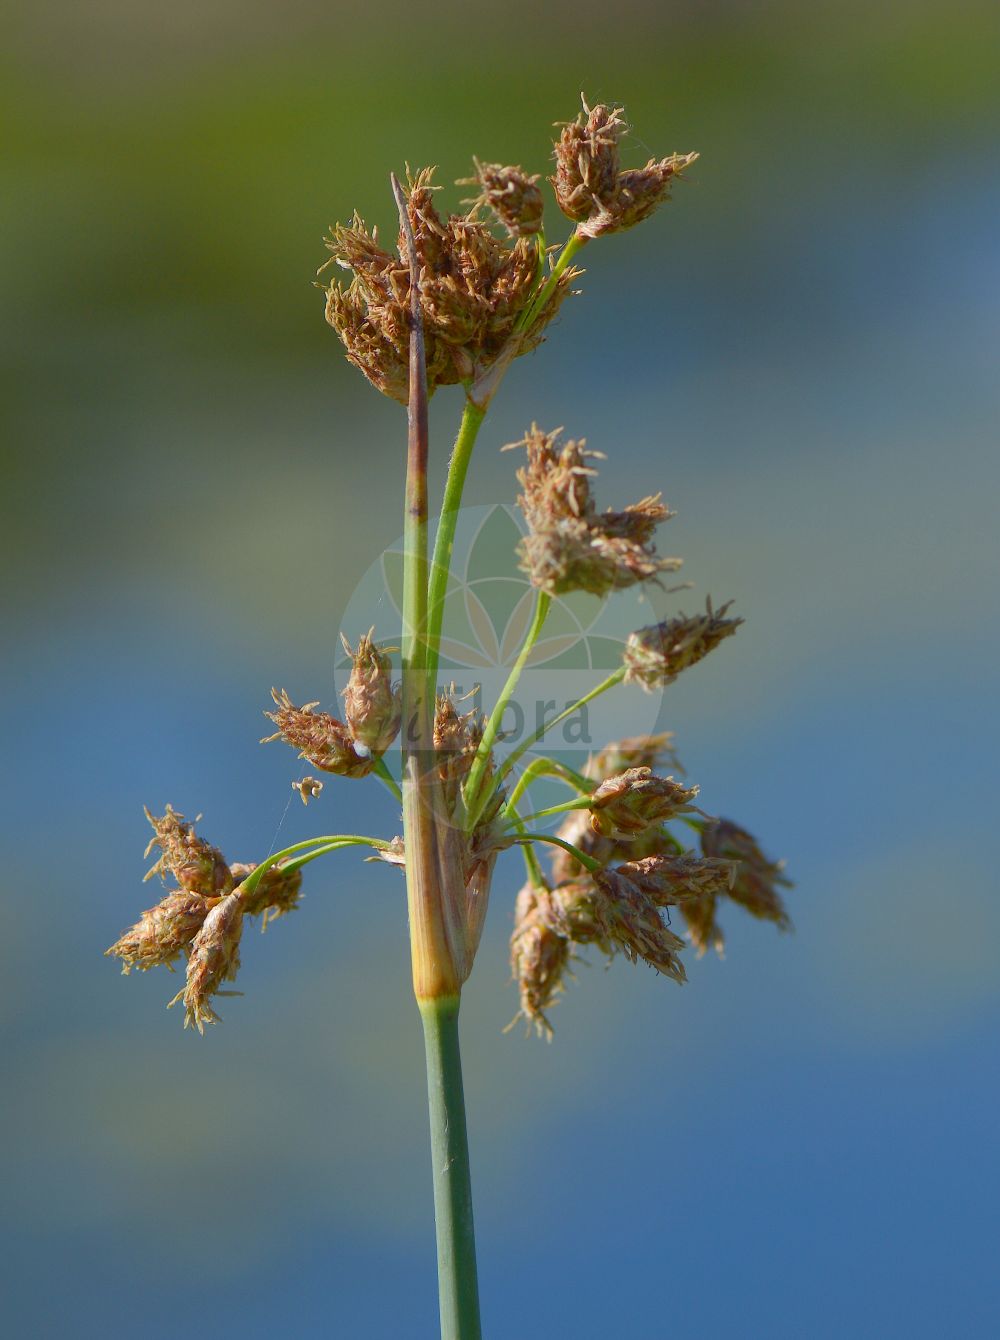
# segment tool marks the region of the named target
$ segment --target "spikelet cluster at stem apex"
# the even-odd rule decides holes
[[[425,337],[428,391],[432,394],[436,387],[476,380],[502,356],[526,353],[541,341],[543,329],[556,313],[576,274],[570,269],[563,274],[543,312],[523,331],[518,325],[536,292],[539,266],[535,242],[526,232],[508,244],[498,239],[475,212],[441,218],[433,202],[432,169],[423,169],[408,180],[407,204],[420,270],[419,290]],[[357,215],[350,225],[336,225],[327,241],[333,263],[352,277],[345,288],[334,279],[327,289],[326,317],[343,342],[348,359],[379,391],[405,404],[408,399],[410,274],[405,243],[401,238],[397,253],[386,252]],[[532,183],[522,182],[522,211]]]
[[[516,473],[523,490],[517,500],[529,529],[520,546],[521,567],[536,587],[556,596],[580,590],[600,597],[681,567],[681,559],[657,557],[653,540],[655,529],[672,515],[657,494],[619,511],[597,512],[590,485],[596,471],[588,462],[598,455],[585,449],[584,440],[559,443],[561,429],[546,433],[533,424],[524,439],[506,449],[525,448],[528,462]]]

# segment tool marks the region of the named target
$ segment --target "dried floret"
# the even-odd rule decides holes
[[[297,909],[301,897],[302,873],[300,868],[287,870],[283,861],[266,869],[252,892],[244,892],[244,913],[250,916],[263,915],[262,929],[266,929],[270,922]],[[234,863],[232,867],[234,878],[243,884],[257,867],[252,864]]]
[[[168,804],[164,816],[156,818],[147,807],[144,812],[155,833],[143,853],[148,857],[156,846],[160,848],[162,854],[145,876],[147,880],[157,875],[164,879],[167,874],[171,874],[183,890],[199,894],[204,897],[214,897],[226,894],[231,890],[233,881],[227,863],[219,850],[197,835],[194,825],[188,822]]]
[[[344,694],[345,718],[354,741],[379,756],[387,750],[399,732],[401,715],[401,694],[399,685],[392,682],[390,656],[376,646],[372,639],[373,629],[359,639],[357,649],[352,651],[348,639],[341,637],[345,650],[353,660],[352,670]]]
[[[534,424],[522,441],[510,445],[527,449],[528,463],[517,472],[523,491],[517,500],[529,528],[520,546],[521,567],[535,586],[555,596],[579,589],[600,596],[679,568],[681,559],[657,557],[651,540],[656,527],[672,515],[657,497],[648,498],[623,511],[598,513],[592,499],[591,480],[597,472],[588,462],[599,454],[585,450],[585,442],[570,440],[559,446],[560,429],[546,434]]]
[[[541,174],[529,175],[519,167],[485,163],[475,159],[476,176],[458,184],[479,185],[481,194],[474,203],[486,204],[513,237],[529,236],[538,232],[542,227],[543,204],[541,192],[537,184]]]
[[[577,234],[583,238],[592,238],[630,228],[647,218],[669,195],[673,180],[698,159],[698,153],[673,154],[659,160],[650,159],[643,168],[620,170],[619,145],[628,128],[621,108],[600,104],[591,109],[584,99],[582,111],[573,122],[564,125],[555,147],[556,170],[552,182],[560,209],[577,224]]]
[[[238,888],[219,902],[208,914],[202,927],[193,941],[187,967],[186,986],[170,1001],[171,1006],[181,999],[185,1008],[184,1027],[194,1026],[203,1034],[205,1024],[217,1022],[219,1018],[211,1004],[212,997],[219,992],[225,982],[235,980],[240,964],[239,948],[245,909],[241,892]]]
[[[743,622],[742,618],[725,618],[730,602],[714,611],[709,598],[704,614],[691,617],[680,615],[672,619],[640,629],[629,636],[624,652],[625,682],[637,682],[649,692],[667,686],[685,669],[701,660],[723,640],[734,633]]]
[[[778,889],[792,887],[792,882],[784,874],[784,862],[771,860],[763,854],[755,838],[745,830],[727,819],[706,823],[701,832],[701,848],[707,856],[736,862],[736,873],[728,896],[755,917],[773,922],[781,929],[790,929],[791,922]]]
[[[696,807],[691,804],[698,793],[698,787],[686,787],[672,777],[660,778],[647,767],[629,769],[602,782],[590,796],[591,824],[596,831],[604,836],[629,841]]]
[[[271,689],[276,711],[264,714],[279,727],[275,733],[263,739],[262,744],[280,739],[300,751],[300,756],[324,771],[354,778],[365,776],[374,766],[374,756],[364,747],[359,751],[347,725],[327,713],[314,711],[319,702],[311,702],[297,708],[284,690]]]
[[[122,973],[127,976],[132,969],[144,971],[157,966],[171,966],[190,945],[202,927],[213,903],[198,894],[176,889],[141,915],[140,920],[120,937],[106,952],[106,956],[117,956],[123,961]]]

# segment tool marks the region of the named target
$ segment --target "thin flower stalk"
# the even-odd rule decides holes
[[[541,633],[551,605],[550,597],[544,591],[538,591],[536,598],[534,613],[522,646],[485,727],[465,788],[465,800],[467,812],[467,827],[472,830],[487,799],[482,793],[491,752],[498,738],[503,718],[529,658]]]

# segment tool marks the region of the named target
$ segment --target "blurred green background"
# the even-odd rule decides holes
[[[8,11],[3,56],[2,249],[6,738],[3,937],[5,1322],[11,1335],[432,1336],[435,1292],[421,1056],[398,875],[345,857],[311,869],[304,910],[245,946],[241,998],[203,1042],[162,1011],[177,982],[157,972],[123,981],[100,952],[145,905],[142,803],[205,812],[204,832],[238,860],[315,831],[395,830],[398,819],[378,793],[332,780],[317,806],[287,808],[294,757],[257,746],[269,685],[331,701],[338,622],[358,578],[400,531],[403,415],[346,366],[311,283],[326,226],[354,210],[390,229],[389,169],[437,162],[442,184],[467,174],[472,154],[546,170],[553,122],[574,116],[579,92],[627,105],[632,159],[697,148],[703,160],[653,222],[587,249],[585,282],[541,351],[514,367],[484,431],[468,501],[510,502],[514,462],[497,450],[536,418],[609,452],[602,497],[617,504],[661,487],[679,513],[668,539],[700,593],[736,598],[747,627],[670,694],[680,751],[710,810],[733,815],[789,860],[795,937],[729,916],[727,961],[694,963],[684,991],[624,963],[583,973],[556,1013],[552,1046],[500,1033],[515,1009],[505,949],[519,869],[516,856],[499,868],[486,938],[462,1013],[488,1336],[994,1336],[1000,1323],[996,1244],[1000,904],[992,852],[996,710],[998,170],[1000,15],[995,3],[737,4],[370,5],[56,2]],[[444,392],[432,405],[438,483],[458,401]]]

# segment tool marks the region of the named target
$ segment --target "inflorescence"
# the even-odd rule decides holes
[[[467,975],[477,948],[497,857],[515,844],[523,850],[528,879],[517,897],[510,953],[523,1018],[547,1036],[551,1011],[584,948],[645,963],[677,982],[685,981],[682,949],[724,948],[716,914],[730,902],[784,930],[790,925],[780,892],[790,881],[747,831],[698,808],[699,788],[686,782],[669,734],[639,736],[607,745],[580,774],[537,753],[514,775],[527,744],[504,760],[494,756],[506,704],[531,645],[529,639],[493,714],[464,709],[454,690],[431,685],[421,802],[430,813],[448,943]],[[401,230],[394,250],[384,248],[358,215],[326,238],[332,264],[347,277],[326,284],[326,314],[352,362],[377,389],[405,405],[410,398],[410,345],[422,325],[427,390],[460,383],[479,421],[511,360],[536,348],[582,272],[570,263],[585,244],[648,219],[697,154],[673,154],[635,169],[621,166],[620,151],[627,127],[621,107],[583,104],[583,111],[559,130],[551,183],[560,212],[576,226],[561,248],[546,245],[541,174],[475,159],[467,212],[439,213],[430,167],[411,173],[400,201]],[[265,925],[299,906],[304,863],[343,846],[366,845],[382,860],[406,869],[408,838],[318,837],[254,864],[230,863],[169,805],[160,818],[147,812],[159,856],[149,873],[168,882],[168,891],[106,952],[121,959],[124,973],[186,961],[186,984],[170,1003],[183,1002],[185,1023],[200,1030],[218,1018],[212,1002],[237,977],[244,920],[259,916]],[[682,560],[657,554],[654,534],[672,515],[657,492],[619,511],[598,509],[593,494],[598,452],[533,425],[515,446],[526,454],[517,476],[526,530],[517,555],[538,599],[531,638],[538,637],[551,600],[578,591],[602,598],[677,570]],[[274,734],[319,772],[356,780],[374,777],[401,796],[388,756],[401,731],[403,695],[389,648],[376,642],[372,629],[344,647],[351,663],[341,716],[294,702],[284,690],[272,689]],[[743,621],[708,601],[703,614],[673,617],[628,636],[619,669],[587,699],[621,682],[659,693],[734,633]],[[529,816],[561,815],[556,833],[530,830],[517,805],[535,776],[555,777],[571,788],[571,800]],[[310,773],[291,784],[304,803],[318,799],[325,784]],[[434,678],[439,648],[430,644],[427,663],[403,672]],[[554,853],[546,875],[535,852],[540,841]],[[696,851],[673,829],[678,824],[696,835]],[[668,921],[676,909],[686,941]]]

